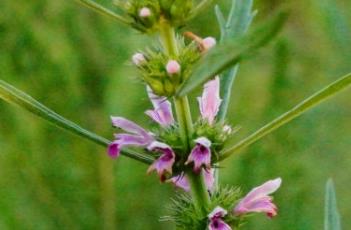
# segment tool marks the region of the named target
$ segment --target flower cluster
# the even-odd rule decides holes
[[[186,21],[191,17],[192,11],[197,5],[193,0],[133,0],[125,1],[121,0],[117,0],[113,2],[118,8],[118,9],[124,13],[124,17],[131,21],[131,26],[138,30],[142,32],[152,32],[157,31],[160,24],[163,21],[167,20],[172,26],[177,27],[184,25]]]
[[[159,177],[162,182],[167,181],[171,182],[187,191],[190,189],[184,171],[187,166],[191,166],[196,174],[203,172],[210,191],[213,185],[212,152],[214,150],[211,149],[213,137],[199,136],[193,139],[194,146],[184,161],[183,152],[178,152],[168,144],[166,139],[159,135],[146,130],[133,122],[121,117],[112,117],[112,123],[115,127],[120,128],[127,132],[115,134],[116,140],[109,145],[108,152],[111,157],[115,158],[119,156],[122,149],[126,147],[140,147],[144,149],[152,155],[156,154],[158,157],[153,164],[149,167],[148,172],[156,171]],[[221,103],[219,95],[220,82],[218,76],[214,79],[205,84],[202,96],[198,98],[200,108],[201,118],[199,122],[209,126],[213,125]],[[161,97],[154,94],[151,88],[147,87],[148,95],[154,108],[145,112],[153,121],[159,125],[161,130],[173,130],[177,131],[177,125],[172,112],[172,106],[169,100],[165,97]],[[219,136],[228,135],[228,125],[222,125],[223,129]],[[182,165],[177,167],[178,175],[173,175],[173,171],[176,161]],[[135,55],[133,59],[139,59]]]

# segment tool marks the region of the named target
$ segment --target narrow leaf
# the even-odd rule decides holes
[[[0,98],[7,102],[18,106],[52,123],[57,126],[77,135],[89,140],[95,143],[105,147],[110,144],[110,141],[100,136],[81,127],[75,123],[67,119],[56,113],[31,97],[22,91],[19,90],[7,83],[0,79]],[[149,164],[153,162],[152,158],[148,157],[130,150],[122,150],[122,155],[132,158],[141,162]]]
[[[77,1],[83,5],[101,14],[112,18],[124,24],[130,25],[132,23],[125,18],[121,16],[99,4],[94,1],[90,0],[75,0]]]
[[[337,202],[334,185],[332,179],[329,179],[326,184],[325,206],[325,215],[324,230],[341,230],[340,215],[337,208]]]
[[[255,14],[252,10],[253,0],[232,0],[232,5],[227,22],[223,26],[224,22],[219,22],[220,26],[224,28],[221,31],[221,42],[231,39],[236,39],[244,35],[250,25]],[[223,76],[221,76],[221,89],[220,89],[222,101],[218,115],[218,121],[224,121],[227,113],[231,96],[231,92],[234,84],[235,79],[237,75],[239,67],[239,63],[233,67],[223,73]],[[216,11],[217,21],[221,20],[221,12],[217,5]]]
[[[258,27],[252,32],[234,41],[226,41],[210,50],[205,56],[194,68],[192,75],[186,80],[177,93],[178,96],[184,96],[196,87],[200,85],[219,73],[236,64],[243,59],[249,57],[252,53],[265,45],[279,32],[287,18],[287,10],[281,10],[277,15]]]
[[[351,85],[351,72],[349,74],[337,80],[331,84],[303,101],[287,112],[266,125],[242,140],[232,147],[224,151],[220,158],[222,160],[228,157],[234,153],[244,148],[249,146],[262,138],[267,135],[301,115],[312,108],[316,106],[330,97],[335,95],[345,89]]]

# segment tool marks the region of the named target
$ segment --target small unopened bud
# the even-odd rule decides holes
[[[204,38],[202,41],[202,45],[204,49],[204,50],[208,50],[215,46],[216,44],[217,43],[215,38],[211,37],[206,37],[208,38]]]
[[[223,127],[223,132],[227,134],[228,135],[232,134],[233,130],[231,127],[232,126],[226,125]]]
[[[143,65],[146,61],[145,56],[141,53],[137,53],[133,55],[132,58],[133,63],[137,66],[139,66]]]
[[[179,63],[178,62],[174,60],[170,60],[167,64],[166,67],[167,73],[171,75],[177,74],[180,73],[181,69],[181,67]]]
[[[139,12],[139,16],[142,18],[146,18],[151,16],[152,13],[150,9],[146,7],[142,7],[144,8],[141,8]]]

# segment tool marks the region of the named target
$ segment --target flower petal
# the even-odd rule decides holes
[[[167,99],[166,97],[162,97],[155,95],[152,91],[150,87],[147,87],[147,89],[148,95],[153,105],[154,109],[155,110],[150,110],[146,111],[146,114],[151,117],[151,118],[162,126],[166,127],[171,125],[174,124],[174,118],[172,112],[172,108],[171,104]]]
[[[215,218],[210,220],[210,223],[208,227],[209,230],[232,230],[232,228],[220,218]]]
[[[201,168],[204,165],[208,170],[211,166],[211,151],[210,147],[212,142],[205,137],[201,137],[195,140],[196,144],[197,143],[196,145],[192,150],[185,164],[186,165],[192,162],[194,162],[194,171],[198,173],[199,173]]]
[[[216,75],[215,79],[208,82],[204,85],[204,90],[202,96],[203,97],[198,97],[198,100],[200,108],[200,112],[202,116],[202,118],[207,120],[210,124],[212,124],[219,110],[222,101],[220,98],[219,92],[220,84],[219,77],[217,76]]]
[[[172,178],[167,181],[168,182],[172,183],[177,187],[182,189],[186,192],[190,192],[190,186],[187,178],[183,171],[180,175],[172,177]],[[209,192],[212,192],[214,183],[214,171],[213,169],[207,170],[204,169],[202,170],[204,175],[206,187]]]
[[[142,136],[147,140],[148,140],[151,142],[153,139],[152,135],[144,129],[138,125],[131,121],[122,117],[111,117],[112,122],[114,126],[122,129],[128,132]]]
[[[280,186],[282,181],[281,178],[276,178],[278,179],[270,180],[266,182],[260,186],[256,187],[249,192],[246,197],[246,199],[251,200],[258,199],[263,196],[266,196],[270,194],[275,192]]]
[[[227,211],[221,207],[219,206],[217,206],[208,216],[209,219],[216,218],[221,218],[227,215]]]
[[[277,215],[277,209],[276,205],[272,201],[272,197],[268,196],[270,194],[276,191],[280,187],[281,183],[281,178],[276,178],[278,179],[268,181],[262,185],[255,188],[246,195],[237,205],[234,210],[234,215],[240,215],[252,212],[261,212],[266,213],[270,217]]]
[[[110,157],[115,158],[119,157],[120,155],[121,146],[120,145],[118,141],[115,141],[111,143],[108,147],[108,153]]]
[[[171,148],[171,147],[166,144],[160,142],[154,141],[148,148],[149,150],[164,153],[148,168],[147,173],[151,173],[152,171],[156,170],[159,176],[161,181],[164,182],[166,178],[166,174],[172,174],[172,168],[175,161],[175,154]]]

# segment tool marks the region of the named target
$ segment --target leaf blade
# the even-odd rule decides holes
[[[124,24],[129,25],[131,24],[128,20],[112,11],[99,4],[94,1],[90,0],[75,0],[78,2],[82,5],[99,13],[103,15],[107,16],[116,20]]]
[[[93,142],[97,144],[105,147],[109,145],[110,141],[96,134],[81,127],[75,123],[63,117],[52,110],[48,108],[27,94],[11,85],[0,79],[0,98],[7,102],[11,104],[16,105],[53,124],[61,128],[77,135]],[[122,155],[132,158],[141,162],[149,164],[152,163],[153,159],[131,150],[127,149],[121,152]]]
[[[333,180],[329,179],[326,184],[325,205],[325,215],[324,230],[341,230],[340,214],[339,214],[337,206],[337,202],[335,190]]]
[[[252,54],[256,49],[260,48],[266,44],[279,32],[287,18],[288,14],[287,10],[282,10],[267,22],[261,25],[252,32],[234,41],[227,41],[211,49],[199,63],[195,66],[192,74],[183,84],[177,92],[177,96],[184,96],[195,88],[214,76],[226,69],[238,63],[238,62]],[[234,50],[234,52],[228,52],[228,50]]]
[[[327,99],[348,88],[351,84],[351,72],[335,81],[321,90],[304,100],[300,103],[287,112],[265,125],[247,137],[240,141],[235,145],[223,151],[222,155],[220,157],[220,161],[224,160],[234,153],[240,150],[249,146],[282,126],[286,124]]]

